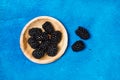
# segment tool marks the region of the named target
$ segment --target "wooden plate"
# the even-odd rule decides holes
[[[54,18],[47,16],[42,16],[35,18],[26,24],[21,33],[20,40],[20,47],[23,52],[23,53],[27,58],[33,62],[41,64],[45,64],[50,63],[56,60],[61,57],[64,53],[67,47],[68,41],[68,37],[67,32],[65,28],[59,21]],[[55,29],[56,30],[58,30],[62,32],[62,39],[58,45],[59,49],[57,55],[53,57],[47,56],[46,54],[43,58],[37,59],[35,59],[32,55],[32,53],[34,49],[31,48],[27,42],[28,38],[30,37],[28,33],[29,29],[36,27],[38,28],[42,28],[42,25],[47,21],[51,22]]]

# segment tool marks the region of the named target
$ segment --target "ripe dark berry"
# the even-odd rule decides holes
[[[76,41],[72,46],[72,50],[78,52],[76,51],[80,51],[84,49],[85,47],[85,45],[83,41],[79,40],[80,41]]]
[[[52,57],[56,55],[58,51],[58,49],[57,45],[53,45],[53,44],[49,46],[47,51],[47,55],[49,56],[53,56]]]
[[[31,36],[28,40],[28,44],[32,47],[31,48],[35,49],[39,48],[39,44],[40,45],[38,41],[36,41],[36,39],[32,37]]]
[[[44,32],[42,32],[42,29],[38,28],[31,28],[28,32],[31,37],[28,39],[28,43],[31,47],[31,48],[35,49],[32,53],[33,57],[36,57],[34,58],[39,59],[43,57],[45,53],[46,55],[47,53],[47,55],[52,57],[56,55],[57,55],[58,49],[57,44],[61,41],[62,37],[62,33],[59,31],[55,31],[53,25],[49,22],[48,21],[46,22],[42,25],[42,27],[44,30]]]
[[[50,40],[46,40],[48,41],[43,41],[43,43],[47,46],[49,46],[51,44]]]
[[[90,34],[89,34],[88,30],[82,27],[78,27],[78,28],[75,32],[79,37],[85,40],[86,40],[90,38]]]
[[[39,47],[39,49],[45,51],[43,52],[47,52],[48,46],[50,45],[50,41],[42,41]]]
[[[43,31],[39,28],[31,28],[29,31],[29,35],[33,37],[40,35],[42,32]]]
[[[49,34],[51,34],[54,30],[53,25],[49,22],[48,21],[46,22],[42,25],[42,27],[45,31],[46,32]]]
[[[45,41],[49,39],[49,37],[47,33],[45,32],[44,31],[41,35],[37,36],[36,35],[36,40],[41,41]]]
[[[51,43],[59,43],[60,42],[62,37],[62,33],[59,31],[54,31],[51,35]]]
[[[45,52],[39,49],[35,49],[37,50],[34,50],[32,54],[34,58],[39,59],[43,57],[45,53],[43,53]]]

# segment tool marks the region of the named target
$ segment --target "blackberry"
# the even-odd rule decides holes
[[[31,28],[29,31],[29,35],[33,37],[40,35],[42,32],[43,31],[39,28]]]
[[[49,39],[49,37],[47,33],[45,32],[44,31],[41,35],[37,36],[36,35],[36,40],[41,41],[45,41]]]
[[[84,28],[79,26],[77,30],[75,32],[78,36],[85,40],[89,39],[90,37],[90,35],[87,29]]]
[[[42,41],[39,47],[39,49],[44,50],[42,51],[47,52],[48,46],[50,45],[50,41]]]
[[[84,49],[85,47],[85,45],[83,41],[79,40],[80,41],[76,41],[72,46],[72,50],[78,52],[76,51],[80,51]]]
[[[39,59],[43,57],[45,53],[43,53],[45,52],[39,49],[35,49],[32,53],[33,57],[37,59]]]
[[[51,44],[50,40],[46,40],[48,41],[43,41],[43,43],[47,46],[49,46]]]
[[[54,31],[51,35],[51,42],[54,43],[59,43],[60,42],[62,37],[62,33],[59,31]]]
[[[52,34],[50,33],[54,32],[54,30],[53,25],[49,22],[48,21],[46,22],[42,25],[42,27],[45,31],[46,32],[49,34]]]
[[[40,45],[38,41],[36,41],[36,39],[32,37],[31,36],[28,40],[28,44],[32,47],[31,48],[35,49],[39,48],[39,44]]]
[[[53,56],[52,57],[56,55],[58,51],[58,49],[57,45],[53,45],[53,44],[49,46],[47,51],[47,55],[49,56]]]

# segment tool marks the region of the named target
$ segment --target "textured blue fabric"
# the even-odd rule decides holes
[[[1,0],[0,3],[0,80],[120,80],[120,1],[118,0]],[[25,24],[30,20],[38,16],[42,16],[44,15],[51,16],[58,19],[59,20],[63,23],[69,35],[69,42],[68,47],[64,55],[58,60],[53,63],[45,65],[42,65],[36,64],[30,61],[23,55],[19,44],[20,34]],[[88,40],[84,41],[86,45],[86,49],[82,51],[77,53],[72,51],[71,46],[75,41],[80,39],[79,37],[75,35],[75,31],[79,25],[83,26],[88,29],[91,34],[91,38]]]

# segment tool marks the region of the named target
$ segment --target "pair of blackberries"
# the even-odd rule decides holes
[[[60,41],[61,41],[62,37],[62,33],[59,31],[55,31],[54,27],[53,26],[50,22],[46,21],[48,22],[45,22],[42,26],[43,30],[44,28],[44,33],[41,28],[31,28],[28,33],[30,36],[29,40],[28,38],[28,43],[31,47],[31,48],[35,49],[32,53],[33,56],[38,59],[43,57],[45,54],[46,52],[48,56],[55,56],[57,54],[58,50],[58,46],[57,46]]]
[[[90,34],[89,34],[88,30],[80,26],[79,26],[77,30],[75,31],[76,35],[77,35],[82,39],[86,40],[90,38]],[[75,42],[72,46],[72,50],[77,52],[82,50],[86,48],[84,47],[86,47],[84,42],[81,40],[79,40]]]

